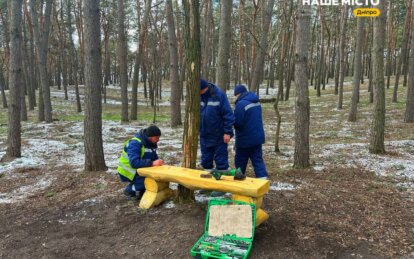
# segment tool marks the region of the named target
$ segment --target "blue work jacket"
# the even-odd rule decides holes
[[[236,101],[235,108],[235,124],[234,124],[236,136],[236,148],[246,148],[255,146],[260,145],[265,143],[265,137],[263,125],[262,114],[262,109],[258,98],[256,94],[252,92],[245,92],[240,95]]]
[[[208,147],[215,146],[219,144],[223,143],[223,138],[224,134],[228,134],[233,138],[233,133],[234,115],[228,100],[226,94],[221,91],[216,85],[210,84],[207,92],[201,95],[200,112],[200,145]]]

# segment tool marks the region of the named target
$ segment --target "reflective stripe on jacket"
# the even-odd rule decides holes
[[[238,98],[236,102],[235,109],[235,124],[234,124],[236,136],[236,148],[248,148],[257,146],[265,143],[265,135],[263,126],[262,113],[262,109],[260,104],[259,99],[255,93],[251,92],[246,92],[241,94]]]
[[[201,96],[200,111],[200,141],[201,145],[208,147],[215,146],[223,143],[223,135],[226,134],[233,136],[234,115],[227,97],[226,94],[213,84],[210,84],[208,91]]]
[[[136,169],[132,168],[130,164],[129,158],[127,152],[125,151],[128,147],[130,141],[133,140],[138,141],[139,143],[143,142],[138,138],[134,137],[127,141],[126,141],[122,152],[119,161],[117,170],[119,174],[120,174],[132,181],[134,178],[136,174]],[[144,145],[143,144],[141,148],[140,158],[144,157],[145,149]]]

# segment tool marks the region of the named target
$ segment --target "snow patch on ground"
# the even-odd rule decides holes
[[[288,191],[296,189],[296,188],[298,188],[293,185],[288,183],[278,182],[272,182],[270,186],[270,190],[273,191]]]
[[[360,167],[373,172],[379,176],[393,176],[401,179],[402,180],[407,179],[414,182],[414,140],[405,140],[401,141],[393,141],[385,142],[385,150],[389,153],[376,155],[369,153],[368,149],[369,143],[337,144],[325,145],[319,154],[317,154],[318,160],[324,161],[323,166],[318,166],[318,170],[323,170],[325,166],[334,166],[341,165],[349,167]],[[414,183],[410,185],[414,188]],[[330,161],[335,162],[332,165]]]
[[[164,209],[165,208],[168,209],[175,208],[176,207],[173,201],[169,201],[163,204]]]
[[[45,162],[40,158],[26,157],[22,156],[24,157],[17,158],[10,162],[6,163],[0,163],[0,174],[9,174],[12,170],[20,168],[36,168],[42,166]],[[0,157],[3,157],[6,153],[5,151],[1,151],[0,153]]]
[[[53,179],[44,177],[41,177],[36,183],[24,186],[23,186],[8,193],[0,193],[0,203],[14,203],[24,199],[30,195],[42,190],[46,189],[52,183]]]

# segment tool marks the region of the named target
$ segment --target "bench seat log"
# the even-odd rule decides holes
[[[222,176],[220,180],[216,180],[213,178],[203,178],[199,176],[202,174],[208,174],[208,172],[199,170],[172,166],[159,166],[157,167],[149,167],[137,169],[138,175],[146,177],[145,182],[146,191],[139,204],[140,207],[146,209],[153,207],[174,196],[176,192],[169,188],[169,182],[179,183],[187,188],[194,190],[199,189],[219,191],[232,193],[232,199],[255,204],[257,209],[256,214],[256,226],[258,226],[266,220],[269,216],[262,208],[264,194],[268,192],[270,184],[268,180],[257,179],[248,177],[244,180],[240,181],[234,180],[232,176]]]

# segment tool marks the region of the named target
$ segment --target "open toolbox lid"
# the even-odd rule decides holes
[[[205,227],[205,231],[208,236],[217,237],[228,237],[234,239],[238,239],[246,241],[253,241],[256,222],[256,207],[254,204],[238,201],[223,199],[213,199],[209,201]]]

